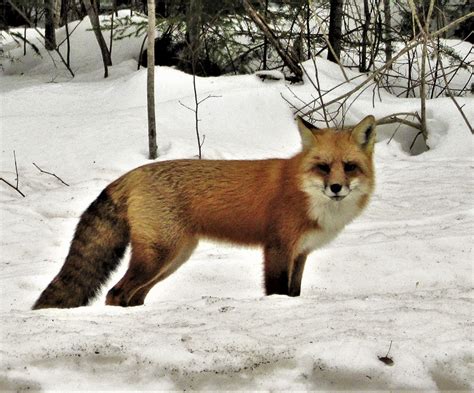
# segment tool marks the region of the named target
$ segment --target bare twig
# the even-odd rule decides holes
[[[409,113],[397,113],[386,116],[378,120],[377,121],[377,125],[383,125],[397,123],[403,124],[419,130],[421,130],[421,124],[417,123],[398,117],[403,115],[407,116],[411,116],[415,117],[419,119],[419,115],[416,113],[411,113],[407,112]]]
[[[202,99],[197,102],[198,105],[211,98],[220,98],[223,96],[217,95],[211,95],[211,94],[206,97]]]
[[[0,181],[2,181],[15,190],[23,197],[25,197],[25,196],[18,188],[14,186],[3,178],[0,178]]]
[[[473,133],[474,135],[474,130],[461,107],[455,98],[451,91],[448,84],[449,84],[444,67],[442,63],[442,61],[440,61],[440,68],[442,72],[445,83],[446,91],[449,98],[451,99],[463,118],[463,119],[470,130],[472,135]],[[437,54],[441,57],[441,53]]]
[[[415,136],[410,146],[409,150],[411,151],[414,146],[416,141],[419,136],[423,134],[422,131],[419,131]],[[428,149],[430,148],[426,145],[426,146]]]
[[[377,120],[377,124],[380,125],[398,123],[398,127],[394,131],[386,144],[390,144],[402,124],[406,125],[415,129],[419,130],[415,137],[415,138],[410,147],[410,151],[413,146],[416,139],[421,133],[421,119],[418,113],[404,112],[392,114]],[[403,116],[407,117],[410,116],[414,117],[419,121],[417,123],[410,121],[405,118],[401,118],[398,116]]]
[[[78,21],[78,22],[74,27],[69,33],[68,35],[70,38],[75,31],[83,21],[85,19],[82,19]],[[59,44],[56,46],[61,47],[62,44],[67,41],[67,37],[60,41]]]
[[[178,101],[180,105],[181,105],[185,108],[193,112],[195,112],[195,109],[192,108],[188,106],[181,101],[180,100]]]
[[[389,354],[392,346],[392,339],[390,342],[389,348],[385,356],[386,357],[388,357]]]
[[[142,41],[138,58],[137,70],[139,70],[141,65],[142,57],[145,43],[146,43],[148,36],[146,33]]]
[[[199,109],[198,92],[197,94],[196,76],[195,67],[196,63],[195,58],[196,54],[193,50],[193,60],[192,58],[193,65],[192,63],[193,69],[193,88],[195,104],[195,111],[194,109],[195,117],[195,125],[196,135],[198,147],[198,154],[200,160],[202,157],[202,147],[204,143],[205,138],[201,139],[199,129],[199,115],[198,113]]]
[[[52,176],[59,180],[62,183],[66,186],[68,186],[70,185],[65,182],[59,177],[55,174],[47,171],[45,171],[38,166],[38,165],[33,162],[32,164],[42,173],[44,173]]]
[[[19,177],[17,164],[16,155],[15,149],[13,152],[14,158],[15,167],[16,177],[16,187],[18,190],[19,182]]]
[[[25,194],[22,193],[19,188],[19,177],[17,164],[16,155],[15,151],[13,151],[14,160],[16,176],[16,185],[13,185],[9,182],[3,178],[0,178],[0,180],[15,190],[23,197],[25,197]]]
[[[196,79],[196,74],[195,70],[196,64],[195,53],[193,50],[192,55],[193,83],[193,87],[194,109],[180,101],[178,101],[180,105],[194,113],[195,122],[195,126],[196,136],[198,148],[198,156],[200,160],[202,157],[202,147],[205,141],[205,134],[201,135],[199,128],[199,121],[200,123],[199,114],[199,107],[202,103],[211,98],[220,98],[221,96],[209,94],[209,95],[201,99],[198,99],[198,93]]]
[[[387,145],[390,144],[393,139],[400,128],[402,124],[400,122],[397,127],[396,127],[394,131],[387,142]]]

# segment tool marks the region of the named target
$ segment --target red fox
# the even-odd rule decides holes
[[[124,306],[142,305],[150,289],[178,269],[190,256],[202,237],[247,245],[261,245],[264,252],[264,287],[267,295],[278,294],[299,297],[304,266],[308,253],[332,240],[341,230],[364,209],[374,188],[373,154],[376,122],[373,116],[368,116],[354,127],[339,129],[319,129],[298,117],[297,122],[302,142],[302,151],[288,159],[240,160],[178,160],[153,163],[134,169],[108,185],[82,215],[78,225],[63,267],[34,304],[33,309],[50,308],[67,308],[85,306],[95,296],[122,258],[127,245],[131,242],[131,257],[126,275],[107,293],[106,304]]]

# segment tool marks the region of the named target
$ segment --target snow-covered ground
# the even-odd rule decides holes
[[[474,388],[473,330],[473,279],[474,189],[472,136],[449,98],[427,101],[431,150],[413,157],[406,152],[415,132],[402,126],[390,144],[386,144],[397,126],[381,126],[376,147],[377,189],[369,208],[330,245],[313,253],[306,266],[301,297],[262,296],[261,251],[202,242],[190,260],[176,273],[155,287],[142,307],[124,309],[104,306],[104,293],[89,308],[30,311],[31,305],[62,265],[79,215],[107,184],[125,171],[147,162],[146,70],[136,71],[137,39],[114,44],[114,65],[109,79],[103,80],[96,45],[91,32],[81,27],[75,41],[73,65],[78,77],[70,81],[62,68],[54,69],[48,57],[39,60],[31,56],[22,63],[4,64],[4,74],[0,76],[1,177],[15,184],[15,151],[22,197],[2,182],[0,186],[0,289],[0,390],[202,390],[426,390],[470,390]],[[199,97],[216,96],[203,102],[200,109],[200,131],[207,136],[203,148],[205,158],[250,158],[287,157],[299,150],[299,139],[291,110],[280,94],[294,101],[293,93],[306,101],[317,95],[309,82],[288,90],[283,81],[263,82],[253,75],[198,79]],[[197,152],[193,114],[179,103],[193,105],[191,77],[173,69],[156,67],[157,129],[161,160],[196,156]],[[372,108],[372,91],[365,92],[353,105],[345,122],[355,122],[371,112],[379,118],[392,113],[418,110],[419,101],[394,98],[384,93]],[[318,58],[319,79],[324,89],[344,80],[335,66]],[[472,124],[474,120],[473,97],[458,99]],[[126,267],[125,260],[106,288],[119,280]],[[32,163],[68,182],[69,187],[39,170]],[[393,360],[392,366],[378,360],[385,355]],[[309,74],[313,76],[312,63],[307,63]]]

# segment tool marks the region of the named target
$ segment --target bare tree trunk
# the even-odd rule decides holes
[[[110,35],[109,46],[109,51],[111,57],[112,55],[113,42],[114,28],[114,17],[117,13],[117,4],[116,0],[112,0],[112,4],[111,23]]]
[[[307,0],[306,5],[306,21],[307,41],[307,58],[310,59],[311,57],[311,40],[310,21],[311,13],[310,0]]]
[[[71,6],[70,8],[69,0],[63,0],[61,1],[60,14],[60,25],[62,26],[67,24],[69,17],[68,19],[68,14],[70,10]]]
[[[427,92],[426,91],[426,66],[428,54],[427,46],[430,33],[430,26],[433,10],[434,10],[435,0],[429,0],[429,8],[426,14],[424,15],[425,19],[425,24],[423,27],[424,29],[422,37],[422,52],[421,75],[421,83],[420,87],[421,103],[421,130],[425,143],[426,143],[428,136],[427,124],[426,105]]]
[[[53,15],[54,23],[55,28],[58,28],[60,25],[61,10],[62,2],[61,0],[53,0],[54,11]]]
[[[330,17],[328,39],[333,51],[329,50],[327,59],[333,62],[338,62],[340,58],[341,50],[342,28],[343,4],[343,0],[330,0]]]
[[[427,37],[423,35],[422,48],[422,54],[420,76],[421,79],[420,84],[420,89],[421,111],[421,132],[423,137],[426,143],[428,134],[427,131],[426,105],[426,100],[427,96],[426,91],[426,63],[428,54],[427,51]]]
[[[369,7],[369,0],[363,0],[364,14],[364,22],[362,26],[362,37],[361,50],[360,59],[359,72],[366,72],[368,67],[367,66],[367,58],[368,38],[368,34],[370,23],[370,19],[371,17]]]
[[[26,52],[27,36],[27,29],[28,25],[26,23],[24,26],[23,47],[23,56],[26,56]],[[1,51],[0,49],[0,53],[3,53],[2,49]]]
[[[391,11],[390,0],[383,0],[384,8],[384,21],[385,41],[385,61],[388,62],[391,60],[392,56],[392,47],[391,24]]]
[[[110,53],[104,38],[101,31],[99,18],[98,13],[95,7],[91,2],[91,0],[82,0],[86,9],[88,15],[94,32],[101,51],[104,67],[104,78],[108,77],[108,66],[111,66],[112,64]]]
[[[196,63],[199,58],[200,46],[200,38],[202,15],[202,0],[190,0],[189,3],[186,14],[186,34],[187,44],[186,63],[185,67],[187,71],[195,73],[196,69]]]
[[[148,0],[147,4],[148,6],[148,22],[147,55],[147,102],[148,124],[149,159],[157,159],[157,154],[156,130],[155,111],[155,90],[154,86],[155,78],[154,76],[155,64],[155,0]]]
[[[45,46],[47,50],[54,50],[56,47],[55,26],[54,21],[54,0],[44,0],[45,12]]]
[[[263,51],[263,67],[261,67],[265,70],[267,69],[267,65],[268,47],[268,40],[266,36],[264,36]],[[267,17],[268,7],[268,0],[265,0],[265,4],[264,15],[265,19]]]
[[[68,22],[67,18],[66,16],[65,22],[66,40],[66,46],[67,50],[66,55],[66,62],[68,67],[70,67],[70,55],[71,49],[70,40],[70,36]]]

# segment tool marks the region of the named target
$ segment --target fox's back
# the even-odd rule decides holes
[[[219,239],[231,238],[235,241],[249,244],[261,243],[264,239],[272,202],[281,195],[281,181],[287,159],[271,159],[267,160],[184,160],[164,161],[143,166],[133,170],[110,185],[112,195],[121,195],[128,202],[128,211],[147,211],[149,215],[156,215],[161,221],[165,217],[182,221],[185,226],[198,234]]]

